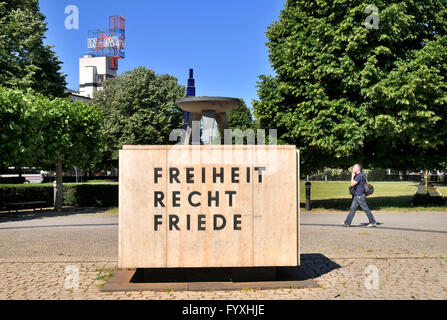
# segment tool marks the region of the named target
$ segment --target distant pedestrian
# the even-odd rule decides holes
[[[354,165],[351,177],[351,185],[355,188],[349,213],[342,225],[346,227],[350,227],[356,211],[359,206],[366,214],[369,220],[369,224],[365,227],[376,227],[376,221],[368,206],[366,202],[365,183],[367,183],[365,175],[363,173],[360,164]]]

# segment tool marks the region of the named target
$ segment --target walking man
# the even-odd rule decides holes
[[[353,166],[353,171],[351,177],[351,186],[355,187],[355,191],[353,196],[349,214],[346,219],[342,225],[346,227],[350,227],[356,211],[359,206],[366,214],[369,220],[369,224],[365,227],[376,227],[376,221],[368,206],[366,202],[366,196],[364,186],[366,182],[366,178],[361,169],[361,165],[357,164]]]

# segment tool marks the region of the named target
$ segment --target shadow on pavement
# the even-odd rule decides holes
[[[284,267],[280,269],[283,273],[289,277],[302,277],[302,280],[312,279],[316,278],[340,268],[342,267],[324,255],[320,253],[310,253],[308,254],[301,254],[301,266],[293,268],[288,268]]]
[[[303,281],[313,279],[330,272],[341,267],[341,266],[331,260],[322,254],[301,254],[301,265],[297,267],[253,267],[237,268],[171,268],[167,269],[151,268],[137,269],[130,282],[135,283],[182,282],[225,282],[229,281],[236,282],[280,281]]]

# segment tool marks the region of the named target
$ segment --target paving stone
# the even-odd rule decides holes
[[[90,212],[80,214],[48,215],[39,220],[28,217],[9,219],[0,218],[0,299],[127,299],[214,299],[218,300],[273,299],[289,300],[310,299],[447,299],[447,213],[380,213],[375,217],[385,225],[375,229],[355,228],[341,228],[338,223],[344,219],[342,214],[315,213],[302,215],[302,264],[300,268],[311,278],[315,279],[321,288],[224,291],[184,291],[162,292],[143,291],[127,292],[101,292],[101,286],[105,281],[99,277],[117,268],[117,216]],[[66,266],[76,266],[79,270],[79,288],[70,290],[65,289]],[[365,269],[372,265],[378,269],[379,289],[367,289],[365,285]],[[354,221],[360,224],[365,219],[360,212]]]

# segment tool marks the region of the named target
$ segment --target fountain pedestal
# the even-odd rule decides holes
[[[200,145],[200,120],[203,119],[203,136],[206,146],[212,143],[214,128],[214,121],[216,121],[221,135],[223,135],[225,129],[229,129],[227,117],[227,113],[235,108],[240,102],[240,100],[235,98],[219,97],[190,97],[182,99],[176,101],[176,104],[183,110],[190,113],[185,134],[182,139],[182,143],[185,145]]]

